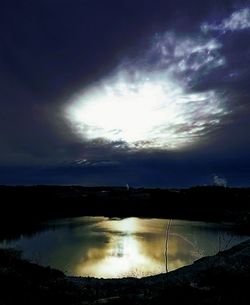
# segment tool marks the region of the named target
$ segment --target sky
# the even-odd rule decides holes
[[[35,184],[124,185],[128,184],[135,187],[183,187],[212,184],[215,176],[225,179],[229,186],[250,186],[250,1],[148,0],[24,0],[1,0],[0,8],[0,184]]]

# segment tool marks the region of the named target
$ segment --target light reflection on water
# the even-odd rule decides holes
[[[44,265],[49,265],[65,272],[69,275],[98,277],[99,278],[117,278],[130,276],[139,277],[165,272],[166,268],[164,255],[165,249],[166,229],[168,221],[164,219],[145,219],[137,218],[111,219],[103,217],[81,217],[48,222],[46,230],[29,237],[23,237],[15,241],[5,241],[1,246],[8,247],[15,247],[22,250],[25,257]],[[173,270],[191,263],[202,256],[215,254],[220,250],[238,243],[249,237],[232,235],[226,226],[207,223],[173,220],[170,231],[168,247],[168,269]]]

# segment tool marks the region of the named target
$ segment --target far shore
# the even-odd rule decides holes
[[[250,232],[250,188],[230,188],[210,186],[199,186],[187,189],[166,189],[114,187],[93,187],[71,186],[0,186],[0,198],[1,202],[0,213],[0,239],[11,237],[21,234],[32,232],[40,229],[44,221],[52,219],[85,216],[130,217],[163,218],[170,219],[180,219],[215,222],[225,222],[232,223],[235,229],[240,232]]]

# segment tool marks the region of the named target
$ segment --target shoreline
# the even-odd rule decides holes
[[[230,222],[234,224],[236,230],[244,232],[250,232],[250,211],[249,207],[250,193],[250,188],[239,189],[235,188],[211,187],[195,187],[187,189],[150,189],[144,188],[134,189],[130,189],[114,187],[97,187],[65,186],[0,186],[0,198],[3,203],[0,210],[0,240],[7,236],[14,237],[19,234],[25,234],[41,228],[43,222],[53,219],[103,215],[107,217],[121,217],[119,218],[131,217],[177,219],[213,222]],[[215,206],[213,202],[219,202]]]
[[[2,291],[0,298],[0,304],[37,304],[65,304],[69,305],[96,304],[115,304],[119,305],[128,304],[165,304],[167,298],[169,304],[191,303],[196,304],[216,304],[215,300],[220,299],[220,304],[249,304],[250,256],[250,239],[227,250],[217,253],[216,255],[202,258],[189,265],[168,273],[140,278],[102,279],[66,276],[60,271],[25,261],[20,257],[20,253],[10,250],[0,250],[0,280]]]

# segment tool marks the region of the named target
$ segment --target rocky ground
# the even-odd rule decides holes
[[[214,256],[202,258],[191,265],[166,274],[138,279],[131,278],[107,280],[101,279],[73,277],[66,277],[62,272],[30,263],[21,259],[19,253],[12,251],[0,250],[0,305],[24,304],[33,305],[66,304],[70,305],[87,304],[155,304],[159,305],[163,304],[209,304],[213,305],[220,304],[250,304],[250,296],[249,292],[250,282],[250,240]]]

